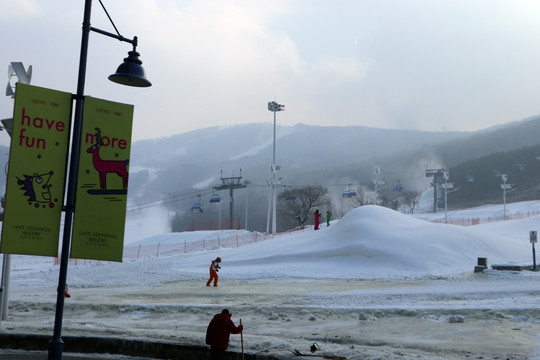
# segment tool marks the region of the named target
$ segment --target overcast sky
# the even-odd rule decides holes
[[[540,1],[531,0],[314,0],[102,0],[120,33],[128,39],[138,35],[140,58],[153,87],[133,88],[118,85],[107,80],[131,49],[131,45],[94,32],[90,36],[85,95],[135,105],[133,140],[161,137],[210,126],[265,122],[273,123],[272,113],[267,110],[267,102],[273,100],[286,105],[284,112],[278,113],[278,124],[351,125],[405,129],[470,131],[515,121],[540,113]],[[84,0],[0,0],[0,67],[5,75],[1,77],[0,118],[12,117],[13,100],[4,95],[8,63],[16,60],[33,66],[32,85],[76,93]],[[91,26],[115,33],[98,0],[93,0]],[[6,136],[0,134],[0,144],[7,144]]]

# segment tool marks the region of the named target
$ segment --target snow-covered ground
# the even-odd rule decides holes
[[[205,329],[212,316],[223,308],[229,308],[236,323],[241,318],[244,325],[244,348],[247,353],[268,353],[284,359],[294,357],[289,350],[295,349],[309,353],[309,346],[315,341],[321,348],[320,355],[337,355],[351,359],[540,359],[540,314],[538,306],[540,272],[530,271],[500,271],[489,269],[479,273],[473,273],[478,257],[487,258],[488,264],[533,265],[529,230],[540,230],[540,216],[465,227],[423,221],[430,214],[406,215],[378,206],[363,206],[320,229],[289,234],[237,248],[226,248],[166,256],[126,259],[123,263],[95,262],[88,265],[69,265],[68,276],[72,297],[66,300],[63,333],[159,339],[187,344],[203,345]],[[13,256],[12,263],[9,319],[0,325],[2,331],[52,333],[58,268],[49,258]],[[147,236],[130,244],[155,242],[182,243],[187,237],[208,236],[208,231]],[[495,217],[501,210],[502,204],[449,213],[454,217]],[[219,287],[205,287],[210,261],[218,255],[223,259]],[[509,212],[540,211],[540,202],[506,204]],[[151,225],[138,218],[136,224],[127,222],[128,229],[137,226],[151,233]],[[240,351],[240,337],[232,334],[230,351]]]

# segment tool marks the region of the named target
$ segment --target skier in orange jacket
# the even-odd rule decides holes
[[[218,257],[214,260],[213,260],[211,264],[209,269],[210,273],[210,277],[206,284],[206,286],[210,286],[210,285],[213,279],[214,282],[214,287],[217,287],[218,280],[218,276],[217,272],[219,271],[220,267],[219,265],[221,261],[221,257]]]

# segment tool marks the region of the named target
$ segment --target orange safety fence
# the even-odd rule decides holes
[[[150,257],[167,256],[219,249],[220,248],[234,248],[256,243],[262,241],[270,240],[274,238],[292,234],[310,229],[312,228],[308,226],[303,229],[296,229],[274,234],[258,233],[257,232],[246,234],[227,237],[205,238],[194,241],[186,241],[175,243],[160,243],[145,245],[128,245],[124,246],[123,255],[123,259],[136,259],[144,257]],[[69,259],[69,265],[87,265],[97,260],[74,259]],[[58,266],[60,258],[55,256],[54,264]]]

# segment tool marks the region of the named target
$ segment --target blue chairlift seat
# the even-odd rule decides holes
[[[191,211],[194,212],[203,212],[202,208],[200,204],[195,204],[191,207]]]
[[[470,175],[468,175],[467,177],[466,175],[466,180],[469,182],[474,182],[475,180],[474,176]]]
[[[404,189],[402,185],[397,185],[393,187],[393,191],[401,192]]]
[[[345,190],[343,193],[343,197],[348,197],[348,198],[356,196],[357,194],[355,190],[349,189],[350,190]]]
[[[210,203],[219,203],[220,201],[220,197],[217,195],[213,195],[210,199]]]

